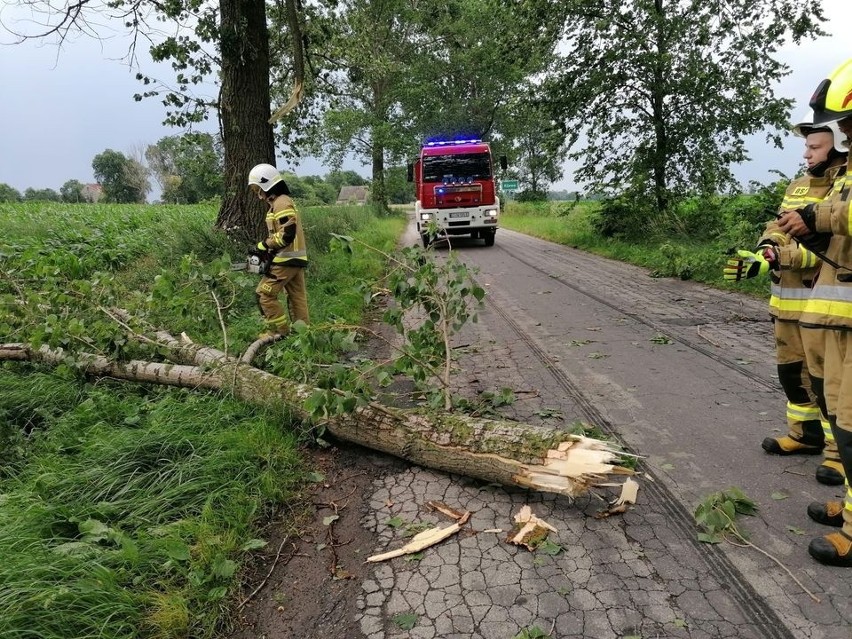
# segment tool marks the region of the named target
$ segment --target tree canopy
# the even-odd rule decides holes
[[[419,3],[408,0],[318,0],[268,5],[262,0],[176,0],[166,3],[144,0],[84,1],[17,0],[46,18],[26,37],[67,36],[80,31],[97,35],[99,28],[86,17],[119,17],[138,41],[150,40],[153,60],[172,64],[173,82],[138,74],[144,88],[135,98],[157,97],[165,103],[167,123],[189,126],[217,112],[223,133],[222,204],[217,226],[247,235],[262,232],[262,208],[245,187],[246,172],[259,162],[275,163],[275,145],[286,158],[321,152],[333,165],[349,154],[371,163],[373,201],[386,203],[385,163],[401,163],[427,135],[463,132],[488,137],[497,153],[506,153],[526,187],[542,194],[557,177],[565,149],[580,166],[575,177],[592,191],[612,194],[626,191],[633,200],[666,211],[675,197],[716,192],[734,187],[731,166],[746,159],[745,138],[763,131],[774,145],[787,125],[792,99],[775,95],[778,80],[790,71],[778,56],[781,46],[820,34],[821,7],[788,0],[521,0],[451,0],[441,3]],[[271,100],[280,101],[296,87],[302,100],[276,127],[270,124]],[[212,84],[219,91],[215,97],[200,96],[198,88]],[[190,188],[170,175],[169,192]],[[163,36],[158,23],[172,24],[173,34]]]
[[[672,199],[691,194],[712,194],[736,184],[730,166],[746,160],[745,137],[766,130],[770,142],[780,146],[779,130],[788,128],[791,98],[776,96],[777,82],[790,71],[777,55],[781,46],[820,34],[822,11],[819,4],[784,0],[761,0],[730,2],[723,0],[576,0],[566,3],[565,44],[556,72],[546,82],[552,109],[573,141],[583,141],[570,155],[581,164],[576,176],[593,188],[612,193],[627,189],[637,200],[652,201],[660,211],[668,209]]]

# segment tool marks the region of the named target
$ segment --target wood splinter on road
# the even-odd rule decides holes
[[[470,512],[465,512],[461,518],[455,523],[445,528],[434,528],[423,531],[414,536],[409,543],[399,549],[376,555],[367,558],[366,562],[378,562],[408,554],[413,554],[438,543],[458,532],[461,528],[468,520],[470,516]]]
[[[533,514],[530,506],[524,505],[521,509],[514,517],[516,523],[516,527],[510,534],[506,541],[513,544],[523,546],[532,552],[542,542],[547,538],[549,532],[557,532],[556,528],[542,519]]]

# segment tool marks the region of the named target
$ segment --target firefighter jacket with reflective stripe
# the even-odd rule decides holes
[[[263,242],[274,253],[272,263],[295,267],[303,267],[308,265],[308,259],[304,234],[300,217],[291,198],[281,194],[272,203],[266,217],[266,224],[269,236]]]
[[[765,231],[758,241],[758,250],[764,246],[775,246],[778,254],[780,270],[773,270],[770,274],[771,283],[770,314],[778,319],[786,321],[794,321],[798,320],[811,291],[820,263],[816,255],[797,242],[787,234],[780,230],[776,219],[767,223]],[[800,209],[809,204],[821,202],[829,192],[833,183],[834,173],[819,178],[806,175],[792,181],[787,188],[778,212]]]
[[[845,268],[837,269],[824,261],[810,297],[800,318],[800,323],[805,326],[844,329],[852,328],[852,270]],[[832,233],[828,247],[825,252],[825,257],[841,266],[852,266],[852,224],[850,224],[850,191],[852,180],[847,181],[848,164],[837,178],[829,195],[821,202],[815,206],[815,230],[819,233]]]

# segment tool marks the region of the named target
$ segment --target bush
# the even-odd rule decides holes
[[[646,204],[641,203],[637,198],[627,195],[623,195],[618,197],[604,200],[592,220],[592,225],[595,232],[605,238],[620,237],[640,237],[647,234],[648,225],[653,216],[653,210]]]
[[[720,240],[724,246],[737,248],[753,246],[767,223],[772,220],[782,201],[789,180],[783,179],[771,184],[759,187],[753,194],[743,194],[727,198],[722,204],[720,215],[723,223],[723,228],[720,234]]]

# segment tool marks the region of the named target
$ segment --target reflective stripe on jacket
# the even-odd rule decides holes
[[[852,270],[835,268],[824,261],[815,286],[800,318],[800,323],[806,326],[834,328],[852,328]],[[846,166],[835,182],[834,187],[829,195],[815,207],[816,232],[829,232],[833,234],[825,253],[825,257],[842,266],[852,266],[852,240],[849,221],[850,210],[849,191],[852,184],[847,183]]]
[[[770,315],[782,320],[797,321],[810,295],[812,286],[820,265],[816,255],[800,244],[779,228],[777,220],[773,220],[767,223],[765,230],[758,242],[758,246],[773,245],[777,248],[780,270],[771,271]],[[832,189],[834,173],[819,178],[806,175],[790,182],[778,211],[794,210],[822,201]]]
[[[266,223],[268,234],[265,243],[274,252],[273,263],[291,266],[307,266],[308,259],[303,230],[300,217],[293,201],[290,197],[281,194],[273,202],[266,216]]]

